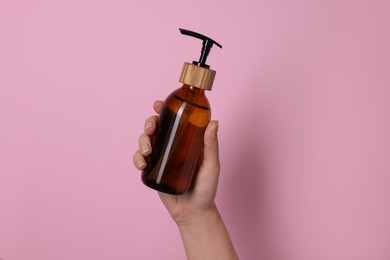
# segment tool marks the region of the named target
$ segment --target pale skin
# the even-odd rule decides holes
[[[192,190],[182,195],[176,196],[158,192],[160,198],[178,227],[182,238],[187,258],[190,260],[214,260],[218,259],[231,260],[239,259],[229,236],[228,232],[215,203],[215,198],[217,189],[220,170],[219,153],[217,133],[218,131],[218,122],[211,120],[206,129],[204,139],[204,152],[201,165],[197,174],[197,178]],[[139,170],[143,170],[146,166],[145,158],[153,152],[151,146],[151,138],[158,124],[158,114],[148,118],[145,123],[145,129],[139,139],[139,150],[136,151],[133,157],[134,164]],[[156,113],[159,114],[163,105],[163,101],[156,101],[153,106]]]

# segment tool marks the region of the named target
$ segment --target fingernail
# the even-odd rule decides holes
[[[139,160],[138,160],[137,164],[139,168],[143,167],[145,165],[145,161],[141,159]]]
[[[149,144],[146,143],[142,145],[142,149],[143,153],[148,153],[151,149]]]
[[[151,122],[147,122],[145,126],[146,131],[147,130],[152,127],[152,123]]]

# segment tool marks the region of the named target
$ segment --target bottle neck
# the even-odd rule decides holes
[[[197,103],[197,100],[204,98],[205,98],[205,90],[200,88],[184,84],[182,87],[182,88],[184,91],[184,98],[190,102],[193,103]]]
[[[207,98],[205,94],[205,90],[203,89],[192,86],[185,84],[182,87],[177,90],[174,94],[178,97],[184,101],[188,102],[190,104],[209,108],[209,103]]]
[[[203,95],[205,94],[205,90],[197,87],[185,84],[184,83],[182,87],[185,91],[189,91],[197,94],[203,94]]]

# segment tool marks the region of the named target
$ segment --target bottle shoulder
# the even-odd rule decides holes
[[[183,85],[183,86],[179,88],[174,91],[167,97],[166,102],[168,102],[172,99],[178,99],[184,102],[200,107],[204,109],[210,109],[210,105],[209,100],[208,100],[204,90],[194,87],[186,85]]]

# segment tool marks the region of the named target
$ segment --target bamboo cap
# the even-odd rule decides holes
[[[211,90],[214,80],[216,73],[216,71],[202,67],[192,64],[185,62],[183,67],[179,81],[180,82],[184,84],[188,85],[207,90]]]

